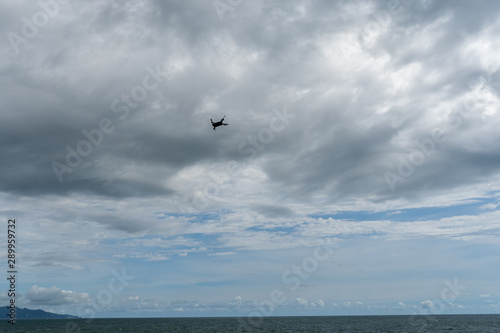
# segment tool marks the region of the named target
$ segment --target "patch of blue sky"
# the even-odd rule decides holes
[[[474,201],[465,203],[466,204],[441,207],[429,207],[406,209],[399,212],[395,212],[389,216],[389,219],[402,222],[411,221],[436,220],[449,217],[469,215],[478,215],[485,212],[485,211],[482,207],[495,201],[494,199],[475,199]]]
[[[334,213],[329,213],[309,214],[308,217],[316,219],[327,219],[329,218],[343,220],[361,221],[376,220],[382,220],[387,219],[388,212],[361,211],[338,211]]]
[[[192,241],[197,244],[199,244],[195,246],[210,246],[218,244],[218,235],[214,234],[194,233],[188,233],[190,234],[185,234],[181,237],[186,240],[187,244],[178,244],[177,240],[179,239],[179,236],[172,236],[164,237],[156,235],[146,235],[141,237],[133,238],[129,238],[137,241],[146,240],[151,240],[158,239],[162,240],[163,244],[159,245],[153,245],[149,246],[145,245],[141,245],[144,247],[161,248],[171,247],[176,249],[189,248],[193,248],[195,245],[188,243]],[[169,242],[175,242],[176,245],[169,246]]]
[[[496,198],[474,198],[461,205],[446,206],[442,207],[432,207],[412,208],[399,210],[379,211],[340,211],[332,213],[311,214],[307,217],[327,219],[329,218],[356,221],[367,221],[388,220],[398,222],[408,222],[415,221],[436,220],[449,217],[468,215],[478,215],[485,212],[486,205],[496,205],[498,201]]]
[[[222,286],[222,287],[234,285],[240,285],[241,283],[240,281],[236,280],[230,280],[224,279],[226,280],[214,281],[204,281],[193,284],[197,286],[208,287],[217,287]]]
[[[171,217],[184,217],[191,221],[191,222],[198,223],[211,220],[217,220],[221,218],[221,216],[226,215],[232,212],[231,210],[220,210],[212,212],[194,213],[183,213],[161,212],[155,212],[155,216],[160,220],[165,219]]]
[[[261,226],[255,226],[251,227],[245,229],[247,230],[252,231],[258,231],[277,232],[285,233],[289,234],[294,232],[297,230],[297,226],[289,227],[285,227],[279,226],[275,227],[273,226],[269,227]]]
[[[131,240],[135,238],[133,237],[129,237],[131,238],[107,238],[100,240],[100,245],[106,246],[107,245],[114,245],[112,246],[118,245],[122,245],[126,242]]]
[[[203,246],[209,247],[213,247],[217,248],[220,244],[219,238],[220,234],[213,234],[195,233],[191,233],[193,234],[189,234],[189,238],[199,242]]]
[[[466,260],[468,259],[477,260],[481,258],[500,257],[499,247],[491,244],[468,244],[467,246],[463,246],[455,250],[458,255],[463,259]]]
[[[107,239],[102,241],[101,244],[103,247],[111,250],[119,248],[122,253],[127,257],[131,258],[135,257],[143,261],[143,255],[148,254],[175,256],[178,256],[182,253],[190,253],[203,252],[202,248],[210,248],[220,246],[217,235],[197,233],[181,236],[185,243],[179,243],[179,236],[174,236],[164,237],[156,235],[147,235],[140,237],[132,237],[124,239]]]
[[[155,215],[157,219],[164,219],[170,217],[190,217],[196,215],[196,213],[171,213],[159,212],[155,212],[154,215]]]
[[[128,245],[132,244],[132,242],[139,240],[151,240],[161,238],[163,238],[156,235],[144,235],[146,236],[137,237],[117,238],[111,238],[103,239],[100,243],[103,245],[123,245],[127,244]]]
[[[366,239],[366,237],[371,237],[375,238],[378,236],[383,236],[387,233],[383,231],[365,231],[361,233],[355,233],[345,232],[347,233],[339,232],[338,234],[332,235],[336,238],[343,241],[356,240],[362,238]],[[328,237],[332,237],[331,235]]]

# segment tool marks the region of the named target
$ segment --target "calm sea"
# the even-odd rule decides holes
[[[278,333],[313,332],[378,332],[382,333],[441,332],[465,333],[478,332],[484,333],[493,332],[500,333],[500,315],[444,315],[442,316],[346,316],[324,317],[269,317],[249,322],[247,318],[157,318],[135,319],[96,319],[88,320],[84,319],[72,320],[61,319],[57,320],[18,320],[15,326],[9,324],[4,320],[0,325],[0,332],[56,332],[60,333],[79,332],[107,333],[114,332],[129,332],[133,333],[150,332],[163,332],[174,333],[189,332],[212,333],[247,332],[274,332]]]

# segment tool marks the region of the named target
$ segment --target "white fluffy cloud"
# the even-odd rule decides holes
[[[79,293],[68,290],[62,290],[55,286],[47,288],[41,287],[34,285],[28,291],[25,296],[25,297],[31,304],[35,305],[45,305],[54,306],[58,305],[79,304],[86,302],[90,299],[89,294],[85,293]]]

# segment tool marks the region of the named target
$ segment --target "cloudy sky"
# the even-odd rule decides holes
[[[91,317],[327,315],[366,314],[496,313],[500,310],[499,266],[500,254],[500,57],[500,3],[496,1],[374,1],[281,1],[265,0],[122,1],[100,0],[83,2],[10,0],[1,2],[0,87],[0,199],[2,220],[17,219],[17,306]],[[1,282],[0,303],[9,302],[7,282]],[[209,121],[224,117],[229,125],[213,130]],[[6,226],[0,244],[6,251]]]

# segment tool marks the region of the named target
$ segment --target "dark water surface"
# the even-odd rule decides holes
[[[125,333],[158,332],[180,333],[185,332],[216,333],[243,332],[271,332],[284,333],[313,332],[352,332],[409,333],[418,332],[487,333],[491,332],[500,333],[500,315],[445,315],[441,316],[343,316],[321,317],[278,317],[256,318],[252,321],[247,318],[152,318],[128,319],[99,319],[17,320],[15,327],[4,320],[0,325],[0,332],[59,332],[63,333],[90,332],[100,333],[119,332]]]

